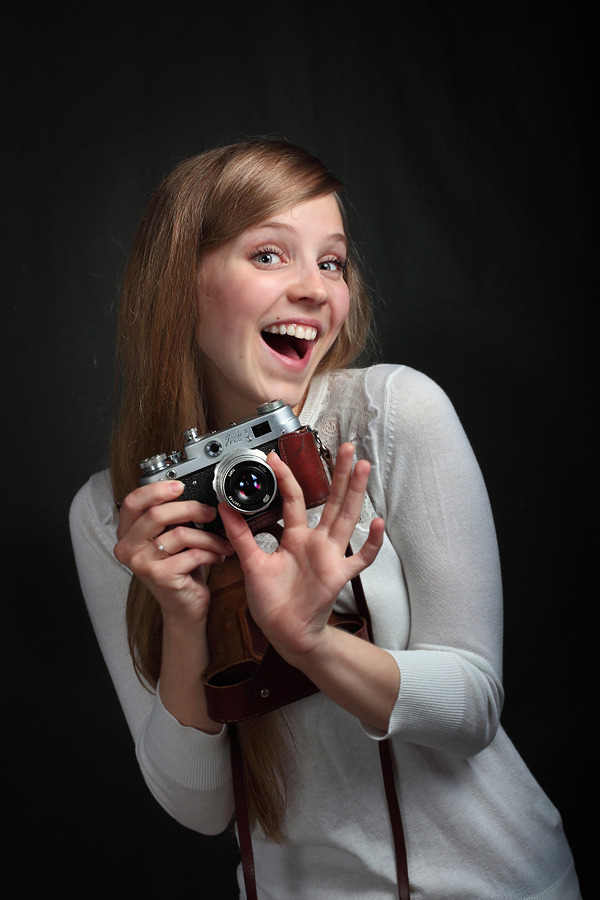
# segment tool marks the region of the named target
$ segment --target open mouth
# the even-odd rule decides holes
[[[285,325],[272,325],[261,333],[262,338],[273,351],[289,359],[303,359],[316,340],[317,332],[315,327],[290,324]]]

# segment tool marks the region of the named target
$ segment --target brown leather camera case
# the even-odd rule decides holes
[[[207,624],[210,663],[203,675],[209,714],[214,721],[229,723],[264,714],[296,700],[317,692],[317,688],[301,671],[285,662],[269,643],[254,621],[247,606],[243,574],[238,558],[234,556],[211,568],[208,579],[211,595]],[[279,438],[279,454],[291,469],[303,491],[307,508],[315,507],[325,502],[329,493],[329,484],[313,431],[305,427]],[[360,616],[342,616],[332,611],[329,623],[368,639],[365,620]],[[264,514],[254,517],[250,524],[254,534],[267,530],[277,535],[274,511],[270,508]]]

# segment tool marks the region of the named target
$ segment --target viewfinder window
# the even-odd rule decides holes
[[[271,433],[272,430],[268,421],[264,421],[264,422],[252,427],[253,434],[257,439],[267,434]]]

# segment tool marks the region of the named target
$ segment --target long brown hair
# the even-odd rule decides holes
[[[117,352],[117,408],[111,446],[111,471],[115,500],[120,500],[138,485],[140,460],[159,451],[178,448],[183,430],[193,426],[204,433],[210,413],[202,384],[202,364],[197,339],[199,306],[197,280],[199,263],[208,251],[224,245],[249,227],[296,204],[333,192],[346,219],[340,195],[342,185],[315,156],[283,140],[250,139],[208,151],[181,162],[153,193],[133,242],[123,283],[119,313]],[[285,806],[286,762],[279,720],[273,715],[239,726],[246,762],[249,809],[268,835],[277,839]],[[127,601],[128,640],[135,669],[141,680],[154,689],[160,676],[162,620],[159,604],[136,577],[132,578]],[[363,348],[369,332],[370,308],[351,243],[345,275],[350,291],[350,311],[337,339],[320,364],[319,372],[350,365]]]

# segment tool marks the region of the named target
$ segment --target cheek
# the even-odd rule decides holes
[[[214,340],[220,334],[226,330],[230,332],[239,317],[235,301],[230,292],[217,290],[212,285],[212,289],[199,298],[198,336],[200,340]]]
[[[340,285],[340,291],[333,306],[333,312],[332,323],[337,334],[343,325],[348,316],[350,307],[350,301],[348,289],[344,282],[343,289]]]

